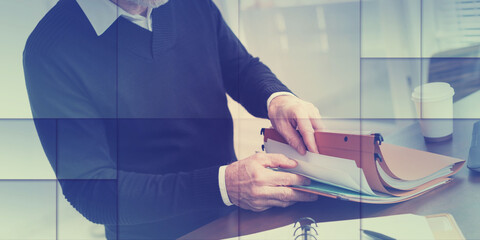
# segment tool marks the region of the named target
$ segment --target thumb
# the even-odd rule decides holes
[[[294,160],[287,157],[282,154],[266,154],[266,161],[264,161],[263,165],[264,167],[277,168],[294,168],[297,166],[297,162]]]

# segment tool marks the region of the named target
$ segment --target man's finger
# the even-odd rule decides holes
[[[297,166],[297,162],[296,161],[289,158],[282,154],[274,154],[268,153],[270,154],[265,154],[265,159],[261,162],[264,167],[277,168],[293,168]]]
[[[318,153],[318,148],[317,150],[316,142],[314,136],[314,129],[310,120],[310,118],[300,118],[302,119],[297,119],[298,128],[305,144],[310,152]]]
[[[318,109],[317,108],[313,106],[313,110],[310,111],[311,118],[311,123],[315,131],[320,131],[326,128],[322,120],[322,117]]]
[[[267,206],[276,207],[287,207],[292,205],[296,203],[292,201],[287,202],[274,199],[267,199],[265,202],[265,203]]]
[[[311,118],[310,120],[313,128],[315,132],[316,131],[321,131],[325,129],[325,126],[322,120],[320,119],[322,118]]]
[[[311,181],[311,180],[303,176],[291,173],[285,172],[275,171],[277,172],[272,172],[270,176],[269,177],[271,184],[271,186],[282,186],[301,185],[310,185]]]
[[[286,123],[281,126],[278,126],[277,131],[282,135],[289,145],[296,149],[301,155],[305,155],[306,151],[302,138],[298,132],[290,124]]]
[[[318,199],[318,195],[317,195],[310,193],[299,191],[297,191],[287,187],[270,187],[267,191],[271,199],[274,199],[286,202],[307,202],[314,201]]]

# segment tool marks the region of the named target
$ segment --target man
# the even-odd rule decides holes
[[[317,152],[313,132],[321,128],[319,112],[314,106],[294,96],[263,63],[249,54],[226,24],[216,6],[209,0],[74,0],[60,0],[39,23],[28,39],[24,53],[24,64],[27,87],[37,130],[45,151],[68,201],[90,221],[105,225],[107,239],[169,239],[178,237],[228,212],[232,204],[249,210],[260,211],[276,206],[285,207],[299,201],[315,201],[317,196],[292,190],[284,186],[309,184],[309,180],[298,175],[269,170],[276,167],[291,168],[296,166],[296,162],[281,155],[271,154],[256,154],[236,162],[233,146],[233,127],[225,93],[243,105],[249,112],[258,117],[269,117],[274,127],[303,155],[307,150]]]

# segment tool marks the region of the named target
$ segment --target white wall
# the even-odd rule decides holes
[[[237,1],[219,0],[217,4],[225,9],[227,20],[247,48],[254,56],[258,56],[280,79],[300,97],[315,104],[325,117],[359,118],[360,81],[360,39],[359,16],[359,0],[330,1],[324,0],[294,1],[265,0],[257,1]],[[238,15],[232,14],[227,9],[241,8]],[[248,117],[241,111],[239,116]]]
[[[0,39],[0,64],[1,68],[0,73],[0,118],[31,118],[31,114],[23,76],[22,57],[23,50],[27,38],[38,22],[44,15],[56,2],[56,0],[2,0],[0,3],[0,17],[2,37]]]
[[[0,0],[0,31],[2,35],[0,39],[0,193],[0,239],[55,239],[58,232],[58,239],[105,239],[103,226],[90,223],[77,212],[70,205],[64,198],[56,182],[54,173],[44,153],[36,133],[31,114],[24,79],[22,61],[22,55],[26,40],[39,21],[58,0]]]

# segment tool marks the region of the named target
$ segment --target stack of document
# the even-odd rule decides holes
[[[309,152],[305,155],[298,154],[296,150],[288,145],[284,139],[273,129],[264,129],[264,145],[266,153],[279,153],[297,161],[299,165],[292,169],[278,169],[306,176],[314,181],[308,186],[291,186],[295,189],[344,200],[359,202],[379,204],[397,203],[411,199],[451,181],[450,176],[458,172],[465,162],[464,160],[384,143],[380,134],[359,135],[340,133],[316,132],[315,137],[317,146],[319,150],[319,154]]]

